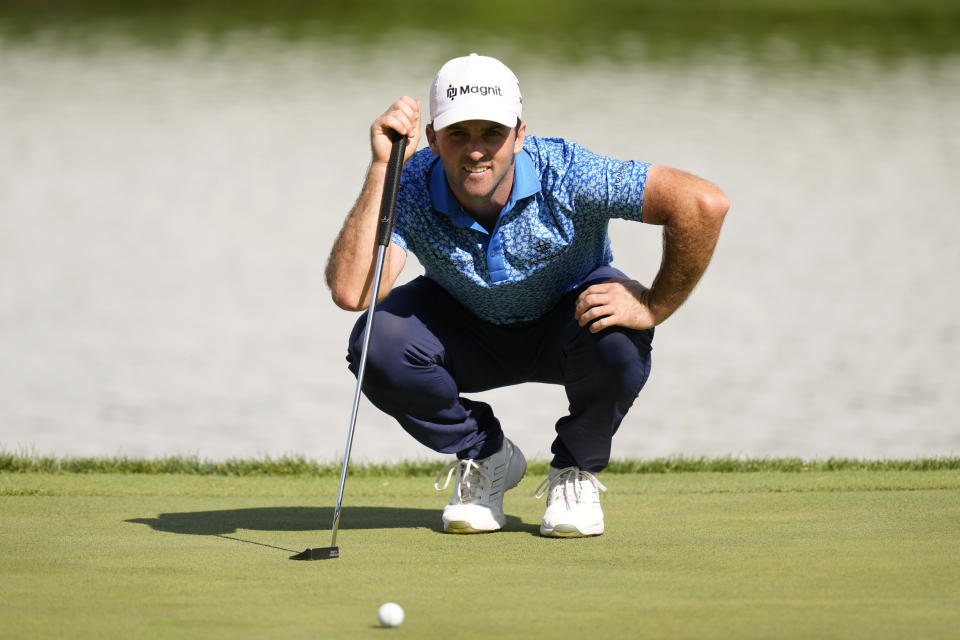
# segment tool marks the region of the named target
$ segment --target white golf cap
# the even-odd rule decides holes
[[[434,129],[439,130],[453,123],[469,120],[489,120],[513,128],[522,114],[522,100],[518,80],[512,71],[497,59],[472,53],[468,56],[452,59],[443,65],[434,79],[430,93],[430,112]]]

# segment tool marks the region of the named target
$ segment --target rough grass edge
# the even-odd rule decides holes
[[[342,461],[318,461],[295,455],[278,457],[265,456],[257,459],[229,459],[222,461],[202,459],[196,456],[173,456],[152,458],[112,457],[63,457],[9,453],[0,449],[0,473],[29,473],[74,474],[93,473],[116,474],[169,474],[225,476],[339,477]],[[697,457],[677,456],[651,459],[613,459],[604,473],[633,474],[782,472],[793,473],[842,471],[931,471],[960,470],[960,457],[953,456],[909,459],[874,459],[830,458],[824,459],[776,458]],[[418,477],[435,475],[445,463],[435,460],[403,460],[389,463],[350,463],[350,475],[361,477]],[[546,476],[549,460],[528,461],[528,472]]]

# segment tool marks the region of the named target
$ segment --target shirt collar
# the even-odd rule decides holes
[[[429,189],[432,203],[435,209],[449,216],[455,225],[463,227],[474,227],[480,230],[484,230],[459,203],[447,183],[442,163],[437,158],[431,173]],[[502,211],[509,211],[522,199],[533,195],[541,191],[540,180],[532,159],[525,149],[515,156],[514,182],[510,197]]]

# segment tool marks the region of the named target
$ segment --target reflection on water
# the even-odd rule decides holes
[[[203,457],[289,453],[330,460],[343,449],[353,383],[344,366],[345,337],[354,318],[329,303],[321,273],[330,243],[358,190],[366,163],[368,123],[402,92],[424,99],[433,72],[445,58],[465,52],[459,39],[367,26],[380,36],[360,46],[347,27],[338,38],[299,37],[233,25],[185,29],[130,30],[120,14],[101,32],[79,20],[70,32],[9,20],[0,33],[0,324],[0,445],[61,454],[198,454]],[[893,456],[957,454],[960,339],[955,276],[960,271],[954,179],[960,160],[960,58],[935,47],[912,53],[850,47],[833,56],[830,43],[772,36],[724,45],[718,35],[695,57],[653,55],[648,32],[632,39],[620,33],[620,45],[591,36],[602,50],[571,59],[487,39],[481,51],[503,57],[520,75],[531,133],[571,137],[602,153],[678,166],[719,182],[734,202],[715,260],[692,301],[658,331],[653,376],[615,440],[615,456],[698,455]],[[488,392],[509,434],[532,456],[547,454],[553,422],[567,406],[561,389],[543,385]],[[422,449],[364,402],[355,450],[359,460],[426,456]],[[616,265],[649,282],[659,259],[657,229],[617,222],[613,227]],[[301,35],[330,28],[305,20]]]
[[[240,32],[266,34],[287,42],[339,43],[352,45],[357,55],[409,56],[410,50],[445,39],[447,45],[510,46],[525,55],[573,63],[603,58],[624,62],[638,60],[681,60],[731,49],[757,63],[769,58],[771,43],[788,43],[809,65],[850,51],[892,61],[903,55],[939,56],[957,51],[960,32],[960,5],[939,0],[918,0],[896,3],[864,3],[857,0],[731,0],[687,0],[682,3],[664,3],[659,0],[592,0],[587,9],[581,0],[489,0],[483,3],[451,3],[441,0],[338,2],[327,0],[307,3],[296,0],[235,0],[226,4],[219,0],[194,0],[188,3],[171,3],[165,0],[143,0],[133,3],[111,0],[57,1],[0,4],[0,29],[10,37],[30,39],[41,33],[53,34],[57,42],[95,46],[106,33],[121,33],[146,46],[177,46],[186,35],[200,34],[214,42]],[[399,31],[411,35],[401,46],[385,51],[379,48],[386,42],[396,45],[394,37]]]

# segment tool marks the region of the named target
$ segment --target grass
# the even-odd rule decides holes
[[[432,491],[430,478],[388,467],[392,474],[350,477],[339,539],[341,559],[309,563],[289,561],[288,556],[308,546],[326,546],[337,482],[336,473],[250,474],[23,470],[0,473],[0,602],[0,628],[4,637],[329,638],[431,637],[818,638],[954,638],[960,623],[960,476],[953,461],[933,470],[818,469],[628,473],[604,473],[607,534],[584,540],[549,540],[536,535],[543,504],[531,496],[541,476],[532,472],[506,499],[508,522],[504,532],[479,536],[451,536],[438,532],[439,513],[448,495]],[[376,627],[376,607],[392,599],[407,611],[403,626],[389,631]]]
[[[281,476],[338,477],[341,470],[341,461],[320,462],[300,456],[264,457],[257,459],[230,459],[225,461],[207,460],[189,456],[173,456],[156,458],[106,457],[61,457],[22,453],[10,453],[0,448],[0,473],[23,473],[28,472],[67,473],[173,474],[239,476]],[[713,472],[734,473],[767,471],[782,472],[847,471],[917,471],[960,470],[960,457],[870,460],[842,458],[830,458],[823,460],[805,460],[798,458],[670,457],[647,460],[626,459],[612,461],[605,473],[628,474]],[[440,467],[435,460],[402,460],[394,463],[360,463],[350,465],[351,475],[362,477],[426,477],[436,474]],[[529,461],[529,474],[546,475],[548,465],[546,460]]]

